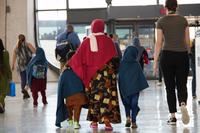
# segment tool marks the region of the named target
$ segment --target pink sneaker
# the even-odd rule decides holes
[[[98,127],[98,124],[94,122],[93,121],[90,125],[90,128],[95,129],[99,128]]]
[[[105,130],[108,131],[112,131],[113,129],[114,128],[110,125],[105,125]]]

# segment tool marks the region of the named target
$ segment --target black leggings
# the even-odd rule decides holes
[[[186,52],[178,52],[166,51],[162,51],[162,54],[160,59],[160,63],[163,75],[166,88],[167,97],[167,101],[170,113],[174,113],[177,112],[176,105],[176,90],[174,89],[177,89],[177,94],[179,105],[180,107],[181,102],[185,102],[186,105],[187,103],[187,99],[188,95],[187,90],[187,80],[189,69],[189,62],[188,53]]]

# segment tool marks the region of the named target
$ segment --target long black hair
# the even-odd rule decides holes
[[[3,54],[4,48],[2,40],[0,38],[0,73],[3,68]]]

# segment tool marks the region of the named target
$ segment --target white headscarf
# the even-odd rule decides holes
[[[93,52],[97,52],[98,50],[98,46],[96,38],[96,36],[100,35],[104,35],[105,34],[100,32],[98,33],[91,33],[93,34],[89,35],[90,43],[90,50]]]

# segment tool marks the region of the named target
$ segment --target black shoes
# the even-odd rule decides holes
[[[126,127],[130,127],[131,125],[131,119],[130,118],[126,120],[125,128]],[[137,128],[137,124],[136,123],[132,123],[132,128]],[[139,106],[137,109],[136,116],[137,116],[140,110]]]
[[[191,97],[194,99],[196,99],[197,96],[195,95]]]
[[[168,121],[166,122],[170,125],[176,125],[176,123],[177,119],[174,117],[170,117]]]
[[[136,123],[133,122],[131,128],[133,129],[138,127]]]
[[[23,95],[23,98],[24,100],[30,98],[29,94],[28,94],[27,90],[23,89],[22,91]]]
[[[131,125],[131,120],[126,120],[125,128],[126,127],[130,127]]]
[[[42,101],[44,105],[48,104],[49,103],[45,100],[46,101]]]
[[[4,113],[5,111],[4,107],[0,102],[0,113]]]
[[[134,122],[131,123],[131,120],[127,120],[125,126],[126,127],[130,127],[131,126],[131,128],[137,128],[137,124]],[[132,124],[132,126],[130,125]]]
[[[30,98],[29,93],[28,95],[24,94],[23,97],[24,100]]]

